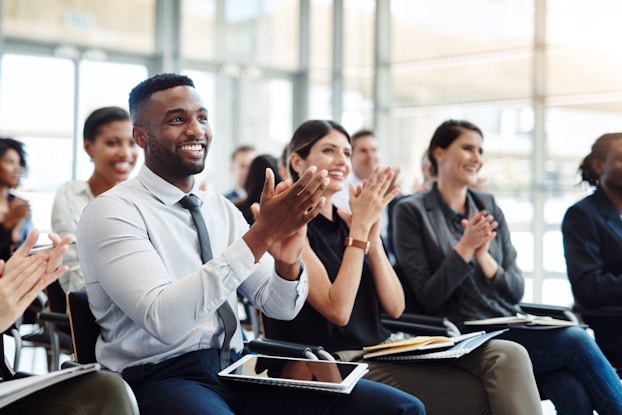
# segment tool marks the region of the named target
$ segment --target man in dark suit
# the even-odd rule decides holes
[[[613,306],[622,306],[622,161],[622,133],[602,135],[595,143],[590,154],[585,158],[580,167],[583,181],[597,188],[594,192],[568,209],[562,223],[563,240],[568,274],[576,303],[586,308]],[[614,367],[622,368],[622,311],[620,317],[606,316],[584,316],[585,320],[594,331],[597,342]]]

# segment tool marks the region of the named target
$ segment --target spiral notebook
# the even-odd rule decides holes
[[[445,338],[450,340],[453,339],[453,342],[438,342],[435,348],[433,343],[421,349],[410,350],[390,349],[386,349],[384,353],[375,352],[373,355],[367,354],[363,357],[367,359],[371,359],[387,361],[414,361],[458,358],[471,352],[493,338],[508,330],[508,328],[487,333],[483,332],[471,333],[462,336],[451,338]]]

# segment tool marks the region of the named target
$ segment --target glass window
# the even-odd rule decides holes
[[[353,133],[357,130],[362,128],[371,126],[373,121],[373,110],[374,106],[373,99],[373,73],[370,67],[368,71],[362,70],[352,73],[344,74],[343,109],[341,122],[348,132]]]
[[[72,116],[74,101],[74,65],[71,60],[63,59],[7,54],[2,56],[2,75],[0,79],[0,127],[5,134],[12,135],[20,135],[24,134],[33,135],[42,134],[47,135],[51,133],[55,136],[66,138],[72,138],[73,122]]]
[[[332,96],[331,71],[318,71],[312,71],[310,75],[309,106],[309,118],[318,119],[332,119]]]
[[[545,279],[542,284],[542,303],[546,304],[564,306],[568,307],[574,304],[570,283],[567,279]]]
[[[375,1],[371,0],[345,0],[344,5],[344,66],[358,68],[362,67],[366,69],[372,67],[374,62],[374,27]]]
[[[619,17],[622,12],[622,3],[616,0],[596,0],[588,2],[580,0],[547,0],[547,78],[547,91],[552,95],[605,93],[622,92],[622,80],[619,75],[622,70],[622,51],[618,44],[622,36],[622,28],[619,23]]]
[[[181,30],[182,56],[186,58],[227,60],[242,63],[288,69],[295,69],[298,64],[298,54],[299,8],[297,0],[228,0],[221,2],[198,0],[184,0],[182,4],[182,17]],[[217,9],[219,4],[224,4],[224,10]]]
[[[51,207],[56,189],[59,184],[71,179],[74,95],[74,65],[72,61],[63,59],[15,55],[7,54],[2,57],[0,80],[0,122],[2,136],[10,136],[24,143],[26,151],[29,170],[28,175],[17,190],[24,198],[30,201],[34,224],[43,232],[49,231]]]
[[[333,9],[331,0],[311,0],[311,13],[310,22],[311,26],[310,33],[310,46],[311,50],[310,57],[310,65],[313,70],[332,70],[332,58],[333,48],[332,44],[333,36]]]
[[[211,59],[215,59],[220,55],[216,51],[222,47],[221,42],[217,41],[220,37],[216,35],[216,26],[217,14],[215,0],[182,0],[181,44],[181,53],[184,58]]]
[[[290,81],[278,79],[270,79],[266,80],[248,80],[243,83],[241,98],[240,143],[252,143],[261,152],[267,152],[277,157],[281,152],[283,148],[290,140],[292,132],[292,85]]]
[[[342,106],[342,122],[345,128],[351,133],[361,128],[369,126],[373,123],[373,103],[374,95],[373,91],[374,73],[374,21],[375,5],[373,0],[346,0],[344,4],[344,64],[343,74],[344,86]]]
[[[530,97],[531,91],[530,81],[532,60],[530,53],[520,54],[510,53],[491,55],[485,57],[461,58],[450,59],[441,61],[425,61],[407,64],[394,64],[392,70],[393,98],[393,105],[398,106],[410,105],[455,104],[462,102],[487,101],[514,99],[525,99]]]
[[[149,53],[155,50],[155,0],[114,0],[100,1],[78,0],[62,0],[42,2],[38,0],[2,0],[2,28],[5,36],[52,42],[76,44],[94,48],[102,48]]]
[[[531,48],[533,40],[533,0],[472,0],[468,1],[458,0],[391,0],[392,26],[392,47],[393,59],[396,63],[504,50]]]

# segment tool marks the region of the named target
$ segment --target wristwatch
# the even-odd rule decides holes
[[[370,241],[365,241],[359,240],[349,237],[344,240],[344,246],[347,247],[351,246],[359,248],[364,250],[364,255],[368,254],[370,247]]]

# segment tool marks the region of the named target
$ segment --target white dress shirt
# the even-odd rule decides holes
[[[358,177],[354,172],[351,172],[344,182],[344,185],[342,189],[334,194],[332,201],[334,205],[345,210],[349,213],[351,213],[351,210],[349,202],[349,190],[351,185],[355,188],[363,183],[363,180]]]
[[[54,201],[52,210],[51,221],[52,231],[62,237],[69,235],[75,236],[79,221],[85,206],[95,198],[87,181],[72,181],[65,183],[57,190]],[[80,291],[85,289],[83,277],[77,254],[76,246],[71,244],[63,258],[63,265],[67,265],[69,269],[67,272],[59,277],[59,281],[65,292],[74,291]]]
[[[349,189],[351,184],[355,188],[358,186],[363,184],[363,180],[361,179],[352,172],[350,174],[344,183],[344,187],[339,191],[335,193],[332,200],[333,204],[339,208],[346,210],[347,212],[351,214],[351,208],[349,202]],[[381,234],[383,238],[386,238],[388,233],[387,230],[388,220],[389,222],[388,214],[388,210],[384,209],[382,213],[382,225]]]
[[[198,235],[189,211],[183,208],[178,201],[186,194],[143,166],[137,176],[124,182],[93,200],[84,211],[78,228],[77,245],[91,308],[102,330],[96,348],[97,359],[104,366],[115,371],[140,364],[155,363],[195,350],[221,347],[224,332],[216,311],[223,301],[229,301],[233,309],[237,311],[237,290],[267,315],[279,319],[293,319],[303,305],[308,291],[308,279],[304,270],[299,281],[287,281],[276,274],[272,257],[266,253],[256,264],[252,252],[241,237],[249,227],[239,210],[219,193],[200,191],[196,182],[192,192],[203,201],[201,208],[210,237],[214,259],[203,265],[200,256]],[[240,352],[243,346],[239,324],[231,344],[231,349]]]

